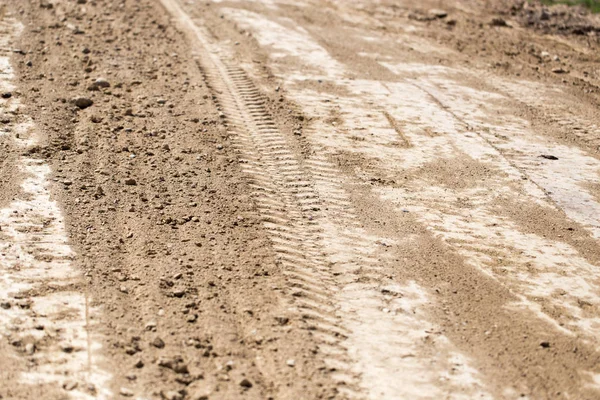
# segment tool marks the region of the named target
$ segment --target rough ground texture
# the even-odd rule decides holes
[[[6,0],[2,9],[0,75],[0,399],[370,399],[549,399],[594,399],[600,397],[600,273],[600,18],[581,9],[516,1],[394,1],[280,0],[256,1],[112,0]]]

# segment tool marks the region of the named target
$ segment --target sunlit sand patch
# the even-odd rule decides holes
[[[443,398],[448,399],[488,399],[492,398],[485,390],[476,370],[469,366],[470,362],[464,355],[453,350],[451,342],[434,326],[428,323],[424,308],[430,305],[429,294],[413,281],[405,285],[395,285],[386,288],[386,293],[393,293],[385,298],[386,304],[382,307],[381,290],[361,284],[348,285],[338,296],[342,311],[347,314],[348,328],[353,332],[346,343],[351,354],[357,361],[357,369],[362,375],[364,384],[368,391],[370,399],[398,398],[423,399]]]
[[[600,183],[600,161],[576,147],[560,144],[533,131],[528,121],[513,115],[509,108],[511,99],[500,93],[471,88],[459,82],[463,76],[476,80],[478,75],[467,70],[417,64],[397,64],[381,63],[396,73],[410,75],[410,81],[429,94],[456,119],[467,125],[499,152],[509,162],[543,190],[570,218],[588,228],[596,238],[600,238],[600,204],[588,188],[592,184]],[[543,157],[558,157],[558,160],[548,160]],[[523,86],[522,91],[527,92],[527,86]],[[531,92],[526,98],[535,97]],[[506,89],[511,85],[500,85]]]
[[[594,343],[600,331],[600,318],[597,312],[600,308],[599,286],[600,276],[597,266],[589,263],[576,250],[566,243],[554,241],[532,234],[521,233],[515,223],[509,219],[497,215],[491,206],[496,198],[504,196],[500,188],[490,191],[480,188],[457,190],[432,186],[426,182],[416,181],[411,183],[411,189],[379,189],[383,198],[394,202],[400,208],[411,211],[425,226],[465,258],[466,262],[503,284],[536,314],[546,320],[551,320],[541,313],[544,307],[552,311],[557,311],[563,316],[552,323],[560,330],[568,330],[585,336]],[[462,208],[454,204],[457,198],[469,199],[469,206]],[[594,309],[592,314],[585,310],[582,304]]]

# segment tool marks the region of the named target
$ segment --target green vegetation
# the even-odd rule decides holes
[[[600,13],[600,0],[543,0],[542,2],[549,5],[556,4],[581,5],[586,7],[595,13]]]

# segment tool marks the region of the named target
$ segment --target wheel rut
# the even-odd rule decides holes
[[[408,315],[389,314],[380,321],[393,304],[404,307],[407,314],[429,302],[422,288],[413,283],[400,287],[383,274],[384,256],[381,243],[393,240],[373,236],[364,231],[343,184],[343,177],[331,160],[328,150],[314,143],[310,143],[310,151],[303,154],[294,150],[298,139],[281,131],[266,106],[267,99],[248,75],[208,33],[190,18],[175,0],[160,0],[196,45],[197,61],[232,137],[256,204],[275,251],[277,261],[287,279],[286,298],[297,318],[293,323],[312,333],[331,378],[338,383],[338,390],[343,398],[378,398],[382,396],[400,396],[420,393],[418,397],[442,394],[436,387],[443,386],[465,389],[460,374],[440,385],[433,370],[451,369],[458,372],[455,361],[450,368],[452,355],[442,339],[431,368],[431,355],[421,349],[415,336],[422,334],[424,321]],[[400,378],[396,373],[404,368],[412,369],[420,374],[418,379],[406,373]],[[477,384],[471,394],[482,396],[481,385]],[[314,126],[305,129],[305,136],[310,136]],[[430,361],[422,363],[421,354]],[[467,362],[461,359],[460,366],[466,366]],[[460,398],[451,393],[450,398]],[[379,343],[389,344],[380,348]]]

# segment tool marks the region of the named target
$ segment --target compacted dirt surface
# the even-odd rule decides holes
[[[303,0],[3,0],[0,15],[0,399],[595,399],[600,398],[600,20],[582,8],[515,1]]]

